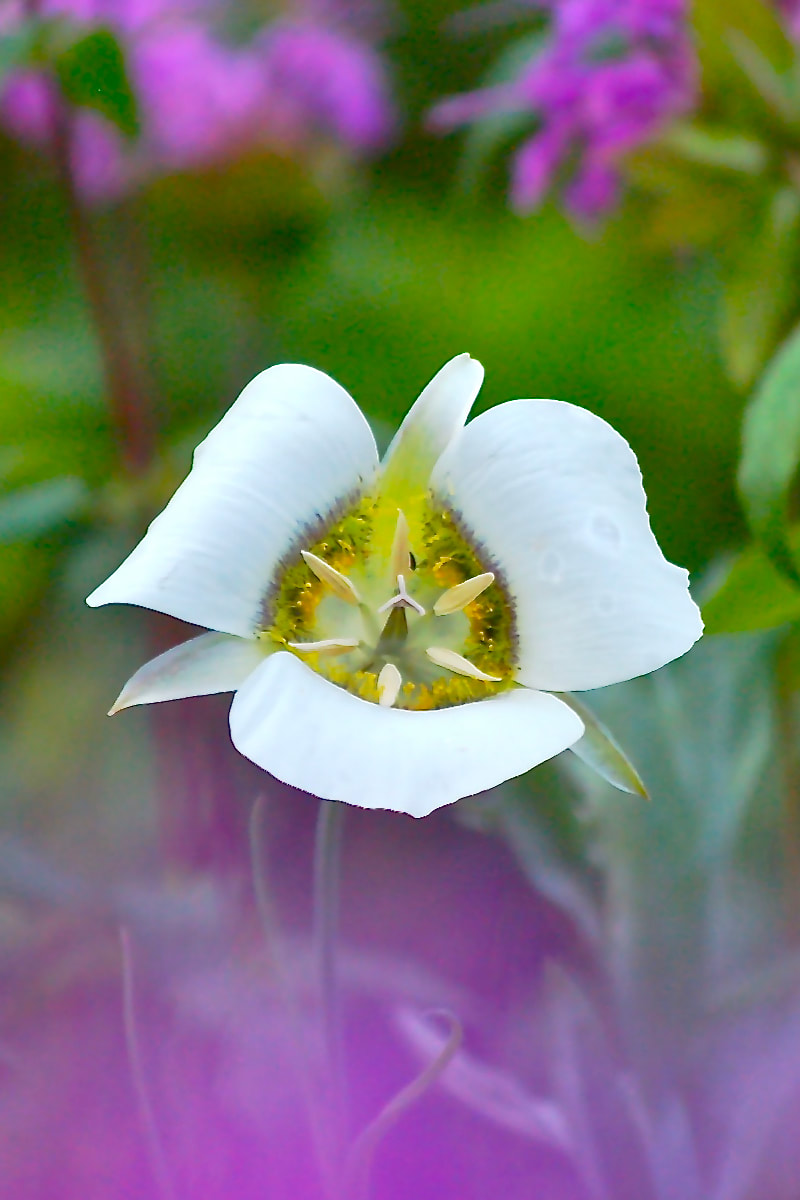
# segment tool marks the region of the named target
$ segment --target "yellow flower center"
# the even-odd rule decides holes
[[[450,512],[431,501],[413,504],[411,519],[387,500],[363,499],[308,546],[299,549],[287,561],[278,582],[265,601],[261,636],[277,647],[296,654],[327,679],[368,701],[415,710],[444,707],[485,699],[513,684],[516,642],[513,609],[501,580],[467,541]]]

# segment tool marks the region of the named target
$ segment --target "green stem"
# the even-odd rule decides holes
[[[116,426],[123,463],[132,474],[141,474],[152,464],[156,445],[155,424],[151,403],[151,391],[142,358],[126,334],[119,304],[91,226],[75,185],[72,159],[73,141],[73,113],[61,93],[55,78],[51,77],[50,82],[53,88],[50,117],[50,144],[74,242],[79,271],[98,342],[103,365],[107,394]],[[31,21],[38,21],[42,15],[42,0],[23,0],[25,12]]]
[[[55,98],[53,105],[52,146],[56,169],[63,193],[73,237],[79,269],[101,354],[107,391],[117,430],[122,458],[128,470],[135,474],[145,471],[153,459],[155,447],[154,423],[136,355],[129,342],[114,291],[106,272],[94,234],[75,187],[72,166],[71,114],[61,98]]]
[[[314,941],[319,1003],[325,1058],[325,1087],[334,1171],[337,1178],[341,1167],[347,1123],[341,1004],[337,956],[339,917],[341,849],[344,808],[340,802],[321,800],[316,827],[314,868]]]

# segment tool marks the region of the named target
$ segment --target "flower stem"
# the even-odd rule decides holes
[[[321,800],[316,827],[314,869],[314,940],[319,1004],[325,1059],[325,1087],[334,1173],[338,1177],[342,1161],[347,1122],[341,1003],[337,957],[339,914],[341,851],[344,807],[338,802]]]
[[[147,398],[148,389],[144,382],[137,355],[129,343],[97,242],[75,186],[72,163],[72,114],[58,94],[53,96],[51,141],[54,159],[73,236],[78,266],[101,353],[107,392],[117,430],[123,462],[131,474],[140,474],[151,464],[155,448],[154,422]]]
[[[273,977],[288,1030],[294,1068],[307,1113],[311,1137],[324,1190],[332,1197],[335,1193],[324,1126],[324,1115],[320,1110],[319,1096],[315,1092],[312,1073],[307,1054],[305,1032],[294,981],[285,961],[279,919],[270,889],[266,844],[267,801],[263,795],[256,798],[251,814],[249,834],[253,888]]]
[[[149,398],[151,390],[142,358],[126,335],[117,298],[75,183],[73,164],[73,113],[55,78],[50,75],[50,146],[72,233],[80,275],[96,334],[102,359],[107,393],[115,422],[123,463],[132,474],[141,474],[151,465],[156,445],[155,423]],[[23,0],[24,11],[30,20],[36,22],[42,17],[43,0]]]
[[[425,1066],[415,1078],[395,1095],[357,1137],[348,1155],[345,1172],[345,1195],[348,1200],[369,1200],[370,1175],[374,1154],[386,1134],[408,1109],[417,1103],[439,1078],[460,1048],[463,1037],[462,1026],[456,1017],[449,1013],[441,1013],[450,1026],[447,1039],[436,1057]]]
[[[120,927],[119,932],[122,960],[123,1000],[123,1015],[126,1050],[144,1140],[159,1200],[176,1200],[176,1193],[169,1168],[163,1143],[156,1119],[142,1061],[135,1007],[133,956],[130,935],[126,927]]]

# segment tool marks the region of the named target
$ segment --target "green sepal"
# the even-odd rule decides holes
[[[572,709],[584,722],[585,730],[583,737],[570,748],[575,755],[618,790],[645,798],[649,798],[647,790],[636,769],[608,730],[590,710],[571,693],[554,693],[558,698]]]

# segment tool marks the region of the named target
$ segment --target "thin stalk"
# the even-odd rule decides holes
[[[137,356],[127,339],[121,314],[92,229],[77,192],[72,170],[72,127],[71,112],[56,93],[53,98],[51,143],[56,169],[63,194],[74,241],[79,270],[101,353],[107,392],[116,426],[123,462],[132,473],[139,474],[146,470],[153,458],[155,447],[155,426]]]
[[[371,1167],[375,1152],[386,1134],[407,1110],[416,1104],[440,1077],[461,1046],[463,1035],[462,1026],[456,1017],[449,1013],[441,1013],[451,1026],[448,1038],[441,1050],[431,1062],[427,1064],[415,1078],[397,1093],[362,1131],[354,1142],[347,1159],[345,1174],[344,1195],[347,1200],[369,1200]]]
[[[347,1123],[341,1001],[337,954],[339,924],[341,848],[344,807],[338,802],[321,800],[316,829],[314,867],[314,941],[317,970],[318,995],[325,1060],[325,1089],[334,1163],[337,1174],[341,1166]]]
[[[257,796],[251,812],[249,830],[252,882],[264,940],[281,1006],[287,1023],[296,1079],[304,1101],[321,1181],[326,1195],[336,1197],[335,1175],[330,1148],[330,1137],[326,1135],[324,1113],[315,1086],[307,1052],[307,1041],[301,1018],[297,992],[283,953],[279,919],[269,885],[269,870],[266,848],[266,823],[267,803],[264,796]]]
[[[148,391],[136,352],[125,337],[120,311],[98,247],[75,185],[72,161],[72,113],[59,88],[57,81],[51,77],[50,141],[56,171],[63,195],[74,241],[79,270],[99,345],[109,400],[116,426],[122,460],[131,473],[138,474],[146,470],[153,459],[155,447],[155,425],[148,397]],[[43,0],[22,0],[28,19],[35,21],[42,17]]]
[[[133,962],[130,935],[124,926],[119,931],[122,960],[123,1002],[123,1017],[127,1057],[148,1158],[160,1200],[176,1200],[176,1194],[150,1096],[143,1064],[136,1017]]]

